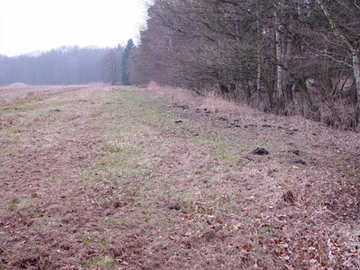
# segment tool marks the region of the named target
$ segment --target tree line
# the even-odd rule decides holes
[[[122,48],[120,45],[115,48],[92,48],[66,47],[66,46],[36,55],[22,55],[14,57],[8,57],[0,54],[0,85],[6,85],[19,82],[34,85],[57,85],[84,84],[101,81],[106,83],[117,84],[129,84],[129,58],[134,45],[133,41],[129,40],[126,48]]]
[[[332,127],[356,129],[359,125],[360,105],[360,4],[353,0],[273,0],[269,1],[253,0],[155,0],[148,10],[147,28],[141,32],[141,42],[134,55],[134,66],[133,81],[151,81],[186,87],[202,93],[206,91],[216,91],[223,96],[238,102],[244,102],[268,112],[288,115],[301,114],[309,118],[324,122]]]
[[[337,128],[359,130],[360,104],[360,4],[354,0],[215,0],[153,0],[153,4],[148,8],[147,28],[140,32],[140,43],[136,48],[130,39],[125,48],[119,46],[115,48],[90,48],[64,47],[46,52],[36,56],[0,57],[0,85],[18,82],[33,84],[81,84],[100,81],[113,84],[130,84],[145,83],[151,81],[189,88],[200,94],[205,94],[209,91],[215,91],[223,97],[238,102],[242,102],[267,112],[285,115],[299,114]]]

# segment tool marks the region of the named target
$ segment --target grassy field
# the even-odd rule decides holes
[[[298,117],[285,118],[257,112],[245,107],[236,107],[220,100],[195,98],[188,100],[176,97],[182,90],[169,95],[169,90],[95,85],[89,86],[29,87],[19,86],[0,88],[0,269],[359,269],[360,225],[360,134],[333,130]],[[259,156],[253,151],[257,148],[264,148],[270,153]]]

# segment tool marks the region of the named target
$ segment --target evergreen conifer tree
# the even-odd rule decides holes
[[[131,50],[133,49],[134,45],[134,43],[132,39],[129,39],[123,53],[122,58],[121,69],[122,73],[122,77],[121,77],[123,86],[124,85],[130,85],[129,79],[128,68],[128,61],[131,54]]]

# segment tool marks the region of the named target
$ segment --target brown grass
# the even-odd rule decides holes
[[[187,89],[178,87],[176,88],[171,86],[165,85],[160,85],[154,82],[151,82],[146,85],[146,89],[157,95],[166,97],[174,101],[182,103],[190,104],[194,106],[197,106],[202,100],[202,99],[199,95],[192,91]]]
[[[360,226],[359,190],[359,134],[329,129],[317,123],[298,117],[282,117],[264,114],[247,107],[241,107],[213,97],[199,98],[182,89],[163,88],[155,85],[146,90],[98,85],[84,87],[40,88],[29,98],[22,89],[17,100],[15,93],[0,90],[0,98],[8,100],[0,109],[0,145],[0,187],[2,199],[0,203],[0,268],[10,269],[249,269],[359,269]],[[271,155],[260,156],[250,153],[257,147],[265,147]],[[295,163],[301,159],[308,164]]]
[[[360,227],[354,223],[350,225],[342,220],[353,220],[359,221],[360,197],[359,193],[360,145],[359,134],[330,128],[320,123],[309,120],[299,116],[284,117],[263,113],[244,105],[239,105],[225,100],[211,93],[205,97],[197,97],[195,105],[202,109],[207,109],[216,113],[213,120],[221,119],[226,120],[224,127],[232,127],[233,122],[243,127],[248,127],[250,132],[264,147],[270,148],[287,141],[288,146],[282,145],[277,150],[280,157],[296,149],[303,148],[301,156],[312,167],[304,170],[304,165],[291,163],[301,158],[294,155],[289,159],[283,161],[258,159],[251,156],[246,156],[250,161],[251,166],[244,166],[239,176],[223,176],[226,178],[241,179],[244,184],[249,177],[252,187],[248,190],[256,190],[255,195],[250,196],[252,200],[257,197],[262,198],[263,207],[260,211],[277,209],[277,214],[274,223],[283,215],[288,217],[295,216],[301,220],[296,225],[291,222],[291,229],[281,226],[286,236],[283,241],[294,237],[299,242],[297,247],[307,251],[307,245],[312,245],[311,240],[305,237],[300,241],[303,230],[308,230],[318,236],[323,234],[322,240],[318,239],[315,256],[327,262],[329,266],[333,264],[340,268],[355,269],[360,266],[359,251]],[[294,255],[300,262],[293,265],[297,270],[306,267],[313,267],[312,269],[322,269],[326,263],[320,264],[314,259],[305,255]],[[289,208],[281,199],[288,190],[296,192],[296,203]],[[332,243],[334,235],[352,246],[348,250],[336,248],[337,244]],[[342,251],[354,257],[349,257],[341,264]],[[180,102],[194,105],[191,99],[187,100],[181,97]],[[166,86],[165,96],[171,96],[171,88]],[[230,130],[230,134],[243,138],[243,134],[240,135]],[[269,189],[274,191],[280,189],[274,194],[269,195]],[[262,178],[258,187],[251,179],[256,182]],[[340,174],[344,169],[349,174]],[[313,263],[312,266],[307,265],[305,261]],[[177,99],[172,97],[173,102],[178,103]],[[326,246],[327,252],[321,250]],[[260,216],[265,216],[267,211]],[[248,136],[243,140],[249,140]],[[147,88],[152,91],[153,87]]]

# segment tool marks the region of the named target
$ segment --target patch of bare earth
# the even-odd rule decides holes
[[[331,130],[315,123],[298,118],[284,118],[263,114],[244,107],[237,107],[211,97],[207,99],[194,98],[187,102],[184,96],[178,100],[175,94],[170,97],[175,104],[169,103],[163,95],[160,100],[144,90],[105,86],[90,86],[33,90],[35,98],[26,94],[27,90],[20,90],[18,99],[13,91],[0,90],[0,100],[6,100],[0,109],[0,193],[0,268],[7,269],[306,269],[359,269],[360,221],[359,165],[360,161],[359,134]]]

